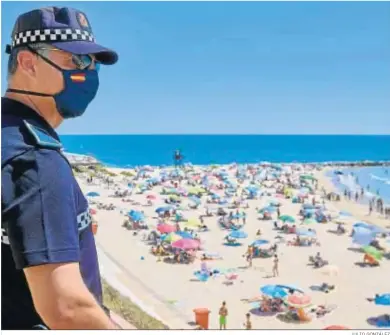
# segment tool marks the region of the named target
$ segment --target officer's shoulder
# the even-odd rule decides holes
[[[23,120],[23,125],[26,132],[30,135],[33,142],[32,144],[36,146],[37,147],[48,149],[58,150],[62,149],[62,144],[45,130],[25,120]]]

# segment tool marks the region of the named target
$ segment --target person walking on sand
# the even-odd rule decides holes
[[[220,330],[226,330],[226,325],[227,321],[226,319],[228,314],[228,310],[226,306],[226,302],[224,301],[223,300],[222,305],[219,310],[219,320]]]
[[[247,313],[246,316],[246,321],[244,322],[244,326],[246,330],[251,330],[252,328],[252,323],[250,317],[250,313]]]
[[[246,255],[246,259],[248,264],[248,267],[252,267],[253,256],[254,250],[253,251],[253,246],[249,245],[247,251]]]
[[[273,277],[275,277],[279,276],[278,264],[279,260],[277,255],[274,256],[273,267]]]

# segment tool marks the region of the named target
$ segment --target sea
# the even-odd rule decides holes
[[[376,136],[328,135],[62,135],[61,140],[67,152],[89,155],[93,156],[106,165],[113,167],[131,167],[143,165],[161,166],[173,164],[173,154],[174,150],[180,150],[184,156],[184,162],[200,165],[215,164],[271,162],[280,163],[288,163],[352,161],[371,160],[369,161],[390,160],[390,135]],[[390,167],[371,167],[369,168],[356,168],[347,170],[344,178],[337,179],[334,174],[330,176],[340,190],[349,189],[353,190],[362,187],[369,186],[370,192],[377,193],[385,199],[390,200]],[[354,177],[345,177],[349,175]]]

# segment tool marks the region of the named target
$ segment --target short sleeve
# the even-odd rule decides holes
[[[76,203],[74,197],[74,177],[70,167],[63,157],[58,152],[51,150],[45,150],[39,151],[35,150],[13,162],[12,167],[9,171],[12,184],[14,197],[9,205],[10,209],[7,225],[7,232],[16,268],[20,269],[32,266],[52,263],[73,262],[79,262],[79,239],[77,225]]]

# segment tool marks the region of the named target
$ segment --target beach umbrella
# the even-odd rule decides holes
[[[377,296],[374,301],[376,305],[381,305],[390,306],[390,293],[386,294],[385,294]]]
[[[283,221],[281,222],[285,222],[294,223],[295,221],[295,220],[292,216],[288,215],[281,215],[279,218],[279,220]]]
[[[252,246],[258,247],[264,245],[269,244],[269,241],[267,240],[259,239],[261,240],[257,240],[252,243]]]
[[[150,200],[156,200],[156,196],[152,194],[149,194],[149,196],[148,194],[146,198]]]
[[[288,294],[282,287],[275,285],[266,285],[262,287],[261,286],[260,290],[263,294],[269,296],[273,298],[285,298]]]
[[[316,180],[316,178],[314,176],[310,175],[301,175],[300,178],[304,180]]]
[[[351,241],[355,244],[357,244],[363,246],[368,246],[375,238],[375,234],[369,229],[362,227],[356,227],[358,228],[354,228],[353,241]]]
[[[199,194],[203,194],[207,192],[202,188],[200,187],[193,187],[187,190],[188,194],[196,195]]]
[[[241,230],[234,230],[236,231],[232,231],[228,236],[235,239],[242,239],[247,237],[248,235],[247,233]]]
[[[145,217],[144,214],[138,211],[130,210],[132,211],[128,212],[128,216],[134,221],[144,221]]]
[[[328,326],[322,330],[349,330],[352,328],[345,327],[347,326],[337,325],[330,325],[332,326]]]
[[[372,224],[369,224],[364,222],[360,222],[353,225],[354,228],[365,228],[371,230],[371,231],[376,234],[381,233],[387,232],[385,231],[387,230],[381,227],[376,226]]]
[[[308,218],[304,220],[303,223],[304,224],[306,225],[311,224],[316,224],[317,222],[316,220],[311,218]]]
[[[157,230],[162,234],[166,234],[171,233],[176,231],[176,227],[174,225],[164,224],[158,224],[157,226]]]
[[[377,260],[381,260],[383,256],[383,252],[379,250],[372,246],[365,246],[367,247],[363,247],[363,251],[367,254],[371,256]]]
[[[305,203],[305,204],[302,205],[302,208],[305,209],[315,209],[315,206],[314,205]]]
[[[182,239],[172,243],[172,247],[185,250],[196,249],[198,249],[200,245],[200,243],[198,240],[190,239]]]
[[[276,285],[288,291],[292,290],[295,291],[299,292],[303,294],[304,292],[303,290],[293,285]]]
[[[193,202],[197,205],[200,205],[201,203],[201,199],[195,196],[191,196],[190,198],[189,196],[189,200]]]
[[[175,234],[179,236],[184,239],[192,239],[193,237],[189,232],[183,231],[177,231]]]
[[[165,242],[171,243],[182,239],[182,236],[179,235],[174,233],[170,233],[166,235],[160,238]]]
[[[97,197],[101,195],[97,192],[89,192],[85,195],[88,197]]]
[[[349,217],[353,215],[349,212],[345,211],[340,211],[339,214],[341,216],[349,216]]]
[[[279,200],[275,199],[272,199],[272,201],[271,199],[269,203],[270,205],[271,206],[277,207],[281,205],[279,204],[281,204]]]
[[[276,207],[272,206],[268,206],[266,207],[265,207],[259,210],[259,213],[263,213],[267,212],[269,213],[273,213],[277,210]]]
[[[296,234],[299,236],[312,237],[316,236],[316,232],[312,230],[301,229],[297,229]]]
[[[288,298],[286,300],[287,304],[292,307],[297,308],[303,308],[307,307],[311,305],[311,299],[309,296],[305,295],[296,295],[295,294],[288,296]]]
[[[170,195],[169,198],[171,201],[179,201],[180,199],[181,198],[177,195]]]
[[[161,213],[169,211],[174,208],[171,206],[166,206],[164,207],[160,207],[155,210],[156,213]]]
[[[201,223],[199,219],[195,218],[191,218],[186,221],[188,222],[185,222],[185,225],[191,227],[197,227],[201,226]]]

